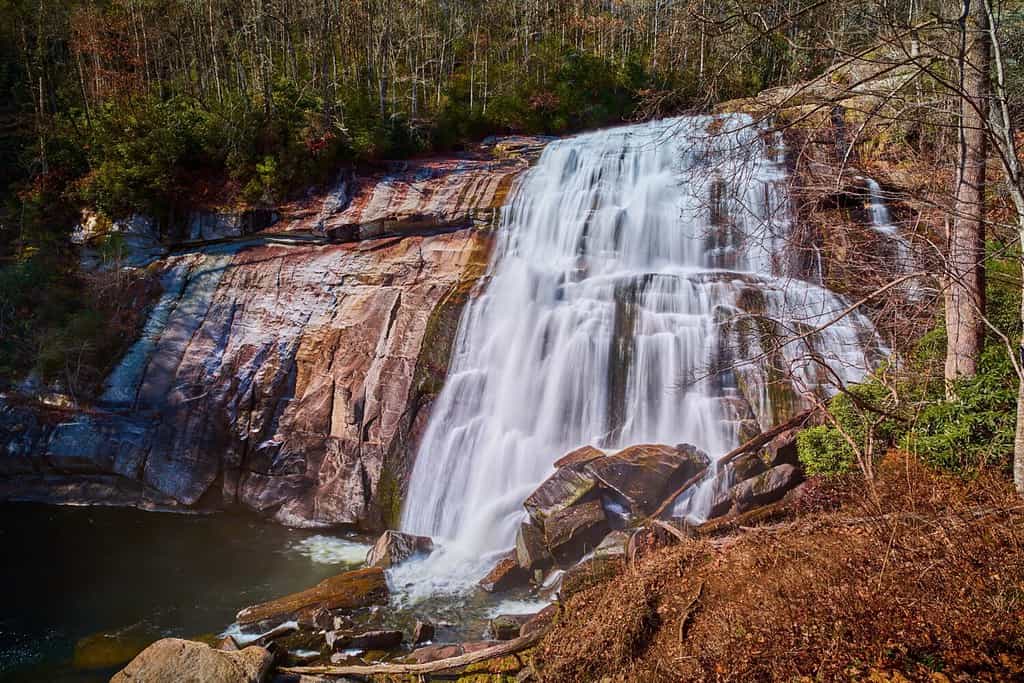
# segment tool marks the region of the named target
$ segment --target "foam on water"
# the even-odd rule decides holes
[[[291,546],[292,550],[301,554],[320,564],[337,564],[354,565],[363,563],[371,546],[344,538],[321,535],[316,535],[302,539]]]

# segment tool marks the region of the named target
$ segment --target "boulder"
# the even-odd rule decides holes
[[[493,618],[489,621],[487,629],[488,633],[493,639],[501,641],[514,639],[519,636],[522,625],[529,621],[533,615],[529,614],[523,615],[500,615]]]
[[[596,483],[595,478],[570,466],[560,468],[539,486],[524,502],[524,506],[532,519],[540,524],[550,516],[583,500],[594,490]]]
[[[552,564],[553,559],[545,544],[544,531],[531,523],[523,523],[517,533],[515,551],[518,565],[529,572],[539,569],[544,570]]]
[[[755,454],[751,453],[747,453],[736,458],[727,466],[732,473],[732,482],[737,483],[754,477],[766,471],[768,468],[763,460]]]
[[[710,460],[706,454],[693,446],[683,444],[676,447],[661,445],[639,445],[629,447],[615,454],[590,461],[583,468],[602,484],[623,499],[634,516],[649,516],[678,488],[708,467]]]
[[[258,683],[265,680],[273,663],[273,656],[264,648],[252,646],[236,652],[217,650],[203,643],[173,638],[165,638],[150,645],[111,679],[111,683]]]
[[[417,621],[414,627],[412,641],[414,647],[433,640],[435,636],[435,626],[429,622]]]
[[[604,457],[604,452],[590,445],[586,445],[572,451],[555,461],[554,467],[558,468],[582,465],[597,458]]]
[[[553,514],[545,523],[545,542],[555,559],[561,564],[571,564],[598,545],[609,531],[608,521],[600,501],[594,500],[572,506]]]
[[[631,534],[625,531],[617,530],[608,534],[594,550],[594,557],[625,557],[626,553],[626,548]]]
[[[390,650],[398,647],[402,644],[403,638],[402,632],[397,630],[375,630],[355,634],[351,633],[341,633],[334,631],[326,632],[325,637],[328,647],[335,651],[343,649],[370,650]]]
[[[710,505],[707,518],[712,519],[726,515],[733,509],[734,502],[731,496],[730,490],[726,488],[716,489]]]
[[[433,542],[429,537],[412,535],[392,530],[388,530],[382,534],[366,556],[366,566],[371,567],[380,567],[385,569],[400,563],[417,554],[428,555],[433,551]]]
[[[779,500],[791,489],[795,487],[802,479],[800,472],[794,465],[784,464],[772,468],[754,478],[739,483],[730,490],[731,496],[735,503],[737,512],[742,513],[757,507],[769,504]]]
[[[319,609],[351,609],[386,604],[388,597],[388,590],[383,568],[373,567],[343,573],[325,580],[313,587],[306,590],[243,609],[237,614],[237,619],[240,624],[247,624],[270,620],[281,620],[296,618]]]
[[[499,592],[526,585],[530,578],[529,573],[517,563],[515,551],[511,551],[502,557],[491,571],[478,583],[486,592]]]
[[[761,451],[761,456],[767,467],[771,468],[785,464],[799,467],[796,438],[799,428],[792,428],[773,437]]]

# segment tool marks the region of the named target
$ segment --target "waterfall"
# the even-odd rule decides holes
[[[463,310],[446,384],[438,397],[416,459],[402,521],[403,530],[438,538],[449,556],[448,571],[460,561],[490,557],[512,545],[525,497],[552,472],[552,463],[569,450],[588,443],[610,451],[634,443],[692,443],[716,457],[800,407],[809,391],[828,391],[829,377],[856,382],[881,352],[871,324],[857,313],[815,332],[848,306],[839,296],[796,276],[787,247],[790,213],[781,135],[767,133],[744,115],[722,117],[685,117],[600,131],[553,142],[519,183],[502,214],[496,247],[481,289]],[[701,506],[690,501],[679,508],[699,516]]]
[[[892,242],[895,249],[895,271],[902,273],[908,272],[912,269],[913,263],[908,242],[900,233],[899,228],[892,223],[891,215],[878,182],[871,178],[863,178],[869,192],[868,210],[870,217],[872,229]]]

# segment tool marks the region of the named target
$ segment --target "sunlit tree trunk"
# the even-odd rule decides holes
[[[948,266],[946,296],[947,350],[945,376],[947,383],[976,373],[984,332],[984,276],[985,204],[984,199],[988,142],[986,131],[990,90],[990,40],[987,15],[984,0],[964,0],[962,20],[962,51],[960,59],[961,84],[959,126],[959,155],[954,211],[948,234]]]

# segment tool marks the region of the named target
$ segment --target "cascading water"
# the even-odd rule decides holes
[[[402,526],[405,531],[433,536],[443,548],[430,559],[430,576],[460,576],[464,581],[425,582],[423,567],[403,565],[394,583],[416,583],[424,593],[478,580],[495,553],[510,547],[523,516],[522,501],[552,470],[552,463],[567,451],[587,443],[610,450],[636,443],[692,443],[716,457],[738,444],[746,431],[769,425],[799,405],[801,394],[823,386],[826,364],[840,381],[857,381],[878,351],[871,323],[856,313],[815,332],[847,306],[842,300],[816,284],[798,279],[786,246],[790,223],[780,136],[770,136],[744,116],[680,118],[596,132],[551,143],[535,167],[522,179],[503,215],[493,260],[481,291],[464,309],[445,386],[437,400],[413,470]],[[701,492],[679,503],[678,512],[701,516]]]

